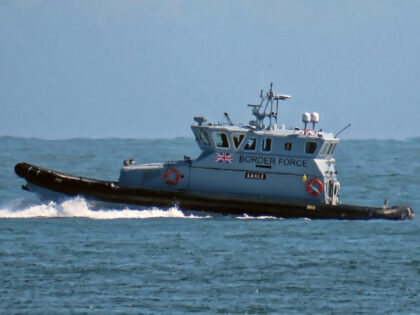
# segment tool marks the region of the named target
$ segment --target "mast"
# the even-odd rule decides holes
[[[260,94],[261,102],[260,104],[248,104],[249,107],[252,107],[252,113],[256,119],[255,121],[250,121],[250,124],[260,130],[265,129],[270,130],[274,128],[274,124],[277,124],[278,120],[278,104],[279,100],[285,100],[291,97],[290,95],[286,95],[282,94],[275,95],[272,88],[274,83],[270,82],[270,89],[265,96],[262,89]],[[264,125],[264,121],[267,117],[269,121],[268,127]]]

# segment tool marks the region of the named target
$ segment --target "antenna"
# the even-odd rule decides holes
[[[248,104],[248,106],[252,107],[252,114],[257,118],[253,123],[258,130],[265,129],[269,130],[273,128],[277,124],[278,118],[278,100],[285,100],[291,97],[290,95],[282,95],[284,94],[275,95],[273,91],[273,84],[271,81],[269,91],[265,95],[262,89],[260,95],[261,100],[260,104]],[[264,121],[267,117],[269,121],[268,126],[264,125]]]
[[[230,126],[233,126],[234,124],[230,118],[227,112],[225,112],[224,115],[228,121]]]
[[[351,123],[349,123],[349,124],[339,131],[334,137],[335,138],[337,138],[339,134],[340,134],[345,130],[351,126]]]

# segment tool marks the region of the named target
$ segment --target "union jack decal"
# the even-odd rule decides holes
[[[233,154],[221,153],[216,153],[215,158],[215,162],[222,163],[232,163],[233,161]]]

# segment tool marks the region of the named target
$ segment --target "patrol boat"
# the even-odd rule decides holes
[[[123,204],[165,207],[176,205],[183,210],[214,212],[226,214],[245,214],[253,216],[271,216],[289,218],[301,217],[323,219],[410,219],[414,217],[413,210],[408,206],[380,207],[369,207],[340,204],[339,199],[340,186],[335,168],[334,152],[339,142],[338,136],[315,128],[319,120],[319,113],[304,113],[302,116],[303,128],[287,128],[283,125],[278,125],[279,102],[290,98],[292,96],[274,93],[271,85],[269,90],[265,95],[261,89],[259,104],[248,104],[255,118],[247,124],[234,124],[227,113],[225,113],[226,123],[210,123],[202,116],[194,117],[194,122],[191,127],[202,153],[195,159],[187,157],[180,161],[174,161],[136,165],[134,160],[126,160],[121,170],[118,182],[102,181],[69,175],[26,163],[20,163],[15,166],[15,173],[28,181],[22,188],[36,193],[43,199],[58,199],[63,197],[80,195],[88,199]]]

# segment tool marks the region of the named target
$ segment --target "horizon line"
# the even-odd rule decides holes
[[[28,140],[54,141],[84,140],[151,140],[149,141],[158,140],[167,140],[188,139],[195,140],[195,138],[191,136],[178,136],[171,138],[162,137],[152,138],[147,138],[149,137],[144,138],[114,137],[73,137],[53,138],[49,138],[33,136],[22,136],[4,135],[0,135],[0,139],[3,138],[21,139]],[[414,137],[396,138],[338,138],[342,141],[369,141],[373,140],[382,141],[409,141],[417,139],[420,139],[420,136],[412,136]]]

